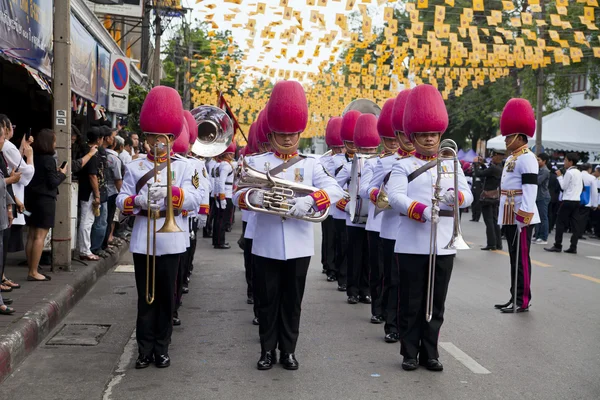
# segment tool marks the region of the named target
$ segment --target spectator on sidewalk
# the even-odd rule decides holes
[[[473,163],[473,174],[474,178],[482,180],[482,191],[480,196],[481,210],[486,228],[487,245],[480,250],[503,250],[500,228],[498,224],[498,212],[500,193],[500,182],[502,175],[502,164],[505,154],[504,150],[494,150],[492,154],[492,159],[488,168],[477,156]]]
[[[91,231],[91,249],[92,253],[103,258],[107,258],[109,254],[103,250],[103,244],[108,224],[108,186],[106,176],[108,165],[108,160],[107,147],[113,144],[113,130],[107,126],[101,126],[100,131],[102,135],[102,140],[100,143],[98,154],[98,182],[100,197],[100,204],[99,211],[96,212],[94,222]]]
[[[50,276],[39,273],[38,268],[46,237],[50,228],[54,227],[57,195],[59,186],[66,178],[67,165],[59,169],[54,158],[56,142],[56,135],[51,129],[43,129],[37,134],[33,143],[35,173],[25,192],[25,206],[30,215],[26,217],[26,223],[29,229],[26,250],[29,269],[27,281],[50,281]]]
[[[107,159],[107,165],[105,171],[105,177],[107,185],[108,200],[107,203],[107,227],[102,246],[103,250],[108,251],[109,244],[113,244],[114,215],[116,210],[116,198],[121,189],[122,181],[122,163],[118,156],[118,154],[115,150],[117,146],[117,139],[123,140],[121,138],[116,136],[116,130],[112,130],[111,135],[105,137],[104,142],[106,147]]]
[[[540,224],[536,225],[535,244],[547,244],[549,225],[548,214],[551,197],[549,190],[550,172],[546,165],[549,160],[549,157],[545,152],[538,155],[537,159],[539,167],[538,180],[538,186],[536,203],[540,216]]]
[[[0,179],[0,210],[6,210],[0,212],[0,251],[3,247],[3,236],[1,232],[9,228],[12,225],[14,201],[8,192],[6,184],[4,179]],[[7,298],[3,298],[0,293],[0,314],[5,315],[10,315],[16,311],[7,305],[12,304],[12,300]],[[3,271],[5,265],[2,259],[0,259],[0,267]],[[1,142],[5,139],[0,139]]]
[[[90,147],[88,152],[84,154],[84,150],[86,150],[86,146],[82,142],[81,135],[78,129],[73,125],[71,125],[72,137],[71,160],[71,172],[73,180],[77,180],[79,171],[88,163],[90,159],[96,155],[98,151],[98,146],[96,145]]]
[[[123,164],[124,165],[125,165],[132,161],[132,158],[131,153],[133,141],[131,140],[130,136],[123,132],[125,134],[117,136],[119,137],[124,141],[123,146],[123,148],[121,152],[119,152],[119,157]]]
[[[598,195],[597,197],[598,189],[596,177],[592,175],[592,167],[590,163],[585,163],[580,167],[583,181],[583,190],[581,198],[580,213],[579,217],[580,223],[579,229],[580,239],[584,239],[583,234],[587,232],[588,222],[590,222],[591,213],[598,208]]]
[[[91,252],[91,232],[95,217],[95,210],[100,210],[99,169],[99,157],[96,153],[79,172],[79,190],[78,194],[79,206],[79,224],[77,244],[79,255],[82,260],[96,261],[100,258]],[[89,152],[94,146],[99,147],[103,140],[103,135],[98,127],[92,127],[87,133],[88,145],[84,148],[84,152]]]
[[[593,175],[596,178],[597,192],[596,196],[599,206],[592,210],[592,223],[594,231],[594,238],[600,239],[600,165],[595,167]]]
[[[558,168],[553,164],[550,170],[549,181],[548,190],[549,188],[550,200],[548,213],[549,225],[549,233],[551,233],[554,229],[556,222],[560,205],[560,200],[561,190],[560,186],[556,172]]]
[[[482,178],[478,176],[474,173],[475,169],[475,165],[471,165],[471,171],[472,181],[471,190],[474,198],[473,202],[471,206],[472,213],[472,217],[470,221],[475,222],[479,222],[482,212],[482,205],[480,201],[480,197],[483,189],[483,183]],[[479,159],[479,157],[476,158]]]
[[[576,153],[569,153],[565,156],[564,165],[566,171],[564,177],[559,169],[557,172],[559,185],[563,191],[562,204],[559,209],[554,246],[543,249],[550,252],[561,252],[563,235],[570,225],[572,234],[570,247],[564,253],[577,254],[577,245],[579,237],[579,210],[581,194],[583,189],[583,181],[581,173],[576,166],[580,156]]]

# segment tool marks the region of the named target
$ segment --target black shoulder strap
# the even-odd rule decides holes
[[[432,160],[418,169],[412,172],[408,177],[408,182],[410,183],[411,182],[423,173],[433,167],[437,164],[437,160]]]
[[[305,156],[299,155],[298,155],[294,157],[274,168],[269,171],[270,175],[275,176],[280,173],[285,169],[287,169],[291,167],[305,158]]]
[[[152,168],[144,175],[140,179],[136,184],[136,194],[140,194],[139,193],[143,187],[148,181],[154,177],[155,172],[154,168]],[[165,161],[164,163],[160,163],[157,168],[159,173],[165,168],[166,168],[167,164]]]
[[[343,169],[344,165],[342,165],[338,167],[334,172],[335,172],[335,176],[337,176],[338,173]]]
[[[391,176],[391,172],[392,174],[391,170],[390,172],[388,172],[384,178],[383,183],[386,185],[389,180]],[[409,178],[409,183],[410,181],[410,176]]]

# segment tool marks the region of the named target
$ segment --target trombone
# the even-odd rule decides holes
[[[436,183],[434,187],[434,194],[432,200],[432,211],[429,255],[428,276],[426,300],[426,321],[431,322],[433,311],[434,283],[435,277],[435,268],[437,252],[437,227],[438,223],[433,221],[439,220],[439,205],[442,199],[441,192],[441,175],[448,172],[443,171],[442,164],[444,160],[453,160],[454,191],[458,191],[458,168],[460,168],[458,161],[458,146],[452,139],[446,139],[441,141],[437,156],[436,168],[437,174]],[[464,239],[461,231],[460,222],[459,199],[455,192],[453,210],[453,229],[452,236],[448,244],[442,249],[455,250],[465,250],[470,248]],[[445,153],[450,153],[450,156],[444,156]]]
[[[166,148],[167,160],[166,159],[167,180],[166,184],[167,192],[165,214],[165,221],[162,227],[157,231],[156,222],[160,217],[160,211],[157,209],[153,209],[149,194],[147,206],[148,211],[147,226],[147,241],[146,264],[146,286],[145,291],[147,304],[152,304],[155,299],[156,246],[156,237],[157,233],[172,233],[183,232],[176,222],[174,213],[172,197],[172,177],[170,153],[171,149],[170,140],[169,136],[164,134],[156,135],[157,138],[162,137],[166,138]],[[165,145],[158,142],[153,146],[154,164],[154,181],[155,183],[160,175],[158,157],[158,150],[163,148]],[[152,284],[150,289],[150,268],[152,268]],[[152,255],[150,254],[151,238],[152,233]],[[148,193],[152,184],[147,183]]]

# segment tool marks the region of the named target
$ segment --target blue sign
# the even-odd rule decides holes
[[[97,43],[75,16],[71,15],[71,90],[88,100],[96,101],[97,93]]]
[[[112,70],[112,75],[113,83],[116,89],[120,91],[124,89],[127,85],[128,79],[128,69],[126,63],[121,59],[117,59],[114,64]]]
[[[97,94],[96,102],[105,107],[109,106],[108,105],[108,96],[110,81],[110,62],[111,56],[109,52],[105,50],[102,46],[98,45],[97,48],[98,55]]]

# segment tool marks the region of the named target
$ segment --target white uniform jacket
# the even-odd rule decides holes
[[[267,258],[279,260],[287,260],[310,256],[314,255],[314,226],[311,222],[261,213],[255,213],[256,221],[254,225],[252,254]],[[340,200],[343,196],[343,191],[337,184],[334,179],[327,174],[318,159],[306,157],[275,176],[293,182],[318,188],[320,189],[310,195],[315,201],[316,208],[321,210]],[[248,164],[259,171],[266,171],[268,162],[268,169],[271,170],[284,162],[281,157],[269,152],[264,154],[248,157]],[[241,209],[246,209],[245,196],[240,196],[248,189],[241,189],[235,193],[233,201]]]
[[[171,168],[172,172],[173,192],[172,198],[174,210],[181,213],[175,217],[176,224],[185,232],[173,233],[156,233],[156,255],[179,254],[186,251],[186,245],[189,241],[189,235],[186,231],[188,226],[180,211],[199,208],[201,198],[204,193],[204,189],[199,183],[194,181],[195,169],[191,163],[184,159],[172,158]],[[126,165],[122,188],[116,199],[117,207],[126,215],[136,215],[131,237],[130,250],[133,253],[145,254],[147,250],[147,203],[140,207],[135,204],[135,199],[139,194],[148,195],[148,183],[153,183],[155,178],[151,177],[137,193],[136,184],[148,171],[152,171],[154,167],[154,162],[146,158],[134,160]],[[164,184],[167,182],[167,168],[163,168],[159,175],[159,181]],[[157,230],[163,226],[165,219],[160,217],[156,221]],[[152,240],[149,251],[152,255]],[[165,205],[161,204],[161,211],[165,209]]]
[[[227,161],[221,161],[218,166],[217,172],[215,173],[218,191],[216,192],[220,200],[224,200],[226,198],[232,198],[233,192],[234,169],[231,163]]]
[[[380,232],[383,213],[379,213],[376,217],[375,212],[376,207],[370,197],[373,179],[378,168],[379,162],[382,158],[382,156],[367,159],[364,164],[361,176],[361,180],[359,190],[359,194],[363,201],[364,202],[368,202],[368,216],[365,228],[368,231]],[[390,158],[394,159],[393,155],[391,156],[387,156],[384,158]],[[379,189],[378,185],[377,189]]]
[[[330,163],[332,170],[328,170],[333,177],[337,180],[337,176],[341,171],[343,165],[352,161],[344,154],[337,154],[332,156]],[[332,204],[330,211],[330,215],[335,219],[346,220],[346,212],[340,207],[345,207],[346,202],[347,201],[343,200],[336,204]],[[346,189],[346,187],[342,185],[342,189]]]
[[[348,188],[350,184],[351,178],[352,162],[352,158],[349,161],[345,163],[339,173],[337,174],[336,179],[340,187]],[[358,227],[364,229],[366,225],[364,224],[356,224],[351,221],[350,216],[349,210],[346,202],[342,201],[337,205],[340,210],[343,204],[345,210],[345,214],[346,226]],[[363,164],[363,168],[365,165],[367,160],[365,160],[365,164]]]
[[[208,215],[209,209],[209,202],[211,189],[211,185],[208,174],[205,167],[205,161],[192,157],[188,157],[187,160],[194,166],[194,175],[192,181],[195,187],[197,181],[200,185],[198,190],[202,189],[199,209],[192,210],[188,210],[188,214],[190,217],[194,217],[198,215]]]
[[[537,192],[537,176],[539,172],[539,167],[536,156],[525,145],[512,153],[507,159],[504,166],[500,185],[501,193],[499,207],[498,225],[515,225],[517,220],[528,225],[540,223],[540,219],[536,204]]]
[[[248,217],[247,218],[247,222],[246,229],[244,233],[244,238],[253,240],[255,231],[257,218],[256,214],[258,213],[246,210],[242,210],[246,212]]]
[[[392,173],[388,182],[388,196],[390,205],[395,211],[400,213],[400,223],[396,238],[395,253],[414,254],[429,254],[431,223],[425,220],[423,213],[427,207],[431,207],[437,176],[437,168],[434,166],[421,174],[409,183],[408,176],[430,161],[421,156],[415,155],[398,161],[393,165]],[[444,255],[456,254],[456,250],[447,250],[443,249],[451,239],[453,228],[453,217],[440,216],[437,231],[437,255]],[[462,168],[458,169],[458,190],[457,194],[461,208],[467,207],[474,201]],[[451,172],[443,174],[440,180],[441,191],[440,196],[444,195],[448,189],[454,189],[453,161],[444,161],[442,165],[443,171]],[[440,210],[451,210],[453,209],[440,201]]]
[[[218,166],[218,162],[214,159],[211,158],[210,160],[206,162],[206,168],[209,175],[209,180],[211,184],[211,197],[215,197],[218,194],[216,186],[215,177],[215,167]]]
[[[12,184],[13,192],[15,196],[21,203],[25,204],[24,195],[24,189],[30,182],[35,172],[34,165],[28,165],[22,157],[20,152],[14,144],[8,140],[5,140],[2,150],[2,155],[4,156],[9,174],[18,168],[18,172],[21,172],[21,177],[19,182]],[[25,219],[23,214],[18,213],[16,218],[13,220],[13,224],[18,225],[25,225]]]

